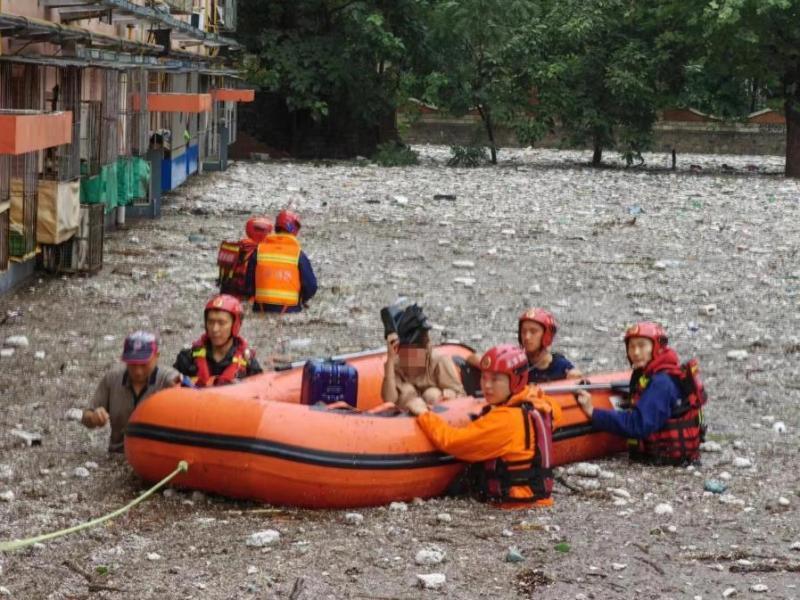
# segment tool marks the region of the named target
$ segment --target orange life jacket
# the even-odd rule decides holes
[[[299,270],[299,262],[301,247],[296,237],[285,233],[274,233],[269,235],[259,244],[257,252],[257,263],[255,275],[255,291],[254,302],[261,304],[269,304],[289,307],[298,305],[300,301],[301,280]]]
[[[197,369],[197,375],[191,379],[195,386],[202,387],[223,385],[232,383],[237,379],[245,377],[250,359],[253,355],[244,339],[238,336],[234,338],[235,351],[231,363],[223,372],[216,376],[211,375],[207,355],[207,337],[204,333],[192,346],[192,356]]]
[[[247,272],[250,259],[257,248],[257,244],[247,237],[237,242],[223,241],[220,246],[218,253],[217,262],[219,269],[218,283],[220,288],[220,293],[233,295],[241,300],[250,296],[247,284]]]

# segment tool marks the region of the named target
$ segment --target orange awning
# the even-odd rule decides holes
[[[160,112],[173,113],[177,112],[196,113],[211,112],[212,108],[212,99],[211,94],[169,93],[150,93],[147,97],[148,111],[153,112]],[[133,96],[133,107],[135,111],[140,110],[140,104],[139,95]]]
[[[218,88],[211,91],[214,101],[248,102],[254,102],[255,89]]]
[[[72,143],[72,111],[52,112],[0,110],[0,154],[18,155],[64,144]]]

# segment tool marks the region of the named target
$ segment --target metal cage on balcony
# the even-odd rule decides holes
[[[57,86],[53,91],[52,103],[55,110],[72,112],[72,143],[46,150],[43,177],[45,179],[59,181],[71,181],[79,178],[81,174],[80,170],[81,152],[80,140],[81,136],[81,106],[82,88],[81,84],[82,68],[73,66],[58,67],[57,78]]]

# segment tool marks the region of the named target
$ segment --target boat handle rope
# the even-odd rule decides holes
[[[19,550],[35,544],[65,536],[74,533],[96,526],[123,514],[146,499],[178,475],[188,471],[189,465],[187,461],[181,459],[174,471],[126,505],[108,514],[72,527],[26,539],[17,539],[0,543],[0,552],[9,552]]]

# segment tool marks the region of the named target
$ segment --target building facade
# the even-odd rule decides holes
[[[239,45],[231,36],[236,27],[236,0],[0,0],[0,293],[8,290],[39,267],[58,272],[92,271],[101,267],[103,230],[130,217],[159,217],[161,195],[181,185],[188,177],[203,170],[225,170],[228,146],[236,140],[238,102],[252,101],[254,91],[243,89],[235,67]]]

